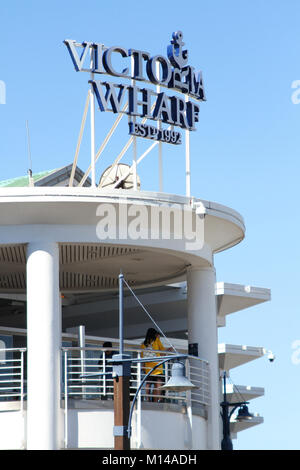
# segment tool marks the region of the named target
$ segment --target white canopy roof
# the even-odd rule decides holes
[[[234,368],[258,358],[262,357],[265,353],[265,349],[261,347],[255,347],[242,345],[238,345],[226,344],[222,343],[218,345],[219,365],[220,369],[227,371]]]
[[[228,402],[230,403],[234,403],[242,401],[249,401],[256,398],[260,397],[264,395],[264,388],[260,387],[256,387],[243,385],[230,384],[226,384],[226,397]]]
[[[215,291],[217,300],[218,316],[218,326],[225,326],[225,319],[226,315],[251,307],[270,300],[271,298],[271,293],[270,289],[243,285],[220,282],[216,282]]]
[[[254,415],[251,419],[242,421],[235,420],[231,421],[230,425],[231,437],[233,439],[237,438],[237,433],[244,430],[248,429],[259,424],[262,424],[264,421],[263,417],[258,415]]]

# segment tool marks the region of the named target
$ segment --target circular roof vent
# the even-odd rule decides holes
[[[107,168],[103,173],[100,179],[99,184],[99,188],[103,188],[128,189],[132,189],[134,186],[132,170],[130,170],[130,166],[126,164],[118,164],[116,165],[112,165]],[[137,189],[140,189],[140,179],[137,174]]]

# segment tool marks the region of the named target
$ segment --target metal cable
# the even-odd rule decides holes
[[[150,314],[138,298],[134,292],[128,284],[125,279],[124,277],[123,279],[125,284],[139,304],[151,320],[159,331],[163,336],[174,351],[178,354],[178,352],[175,348],[170,342],[163,332],[151,316]]]
[[[245,398],[239,390],[238,388],[231,379],[229,375],[228,378],[229,380],[233,386],[233,389],[237,392],[234,392],[242,398],[242,400],[240,401],[246,402],[246,399]]]

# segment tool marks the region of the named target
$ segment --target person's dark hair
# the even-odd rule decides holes
[[[146,347],[154,341],[159,333],[153,328],[149,328],[147,331],[146,336],[144,342],[144,344]]]
[[[103,345],[103,347],[112,348],[112,343],[110,342],[104,342]]]

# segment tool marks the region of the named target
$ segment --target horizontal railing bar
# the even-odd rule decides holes
[[[20,374],[5,374],[7,375],[0,376],[0,383],[6,383],[10,381],[15,382],[17,382],[21,380],[21,378]]]
[[[21,383],[21,380],[8,379],[6,380],[2,380],[1,379],[0,384],[15,383]]]
[[[19,375],[21,370],[21,368],[19,367],[17,368],[9,368],[1,369],[0,367],[0,378],[1,376],[14,375]]]
[[[21,393],[9,393],[11,394],[0,395],[0,398],[7,398],[16,397],[20,397],[22,396]]]
[[[12,387],[4,387],[0,389],[0,394],[1,396],[1,391],[3,391],[12,390]],[[15,392],[20,389],[21,391],[21,387],[13,387],[14,390],[13,391],[13,393],[17,393]]]
[[[21,364],[21,361],[19,360],[7,360],[5,361],[0,361],[0,369],[5,368],[5,367],[2,363],[6,365],[6,364],[10,362],[12,363],[16,363],[16,365],[10,365],[7,367],[11,368],[16,367],[20,367],[20,365],[18,365],[18,363]]]
[[[9,352],[26,352],[27,349],[25,348],[1,348],[0,350],[0,354],[2,351]]]

